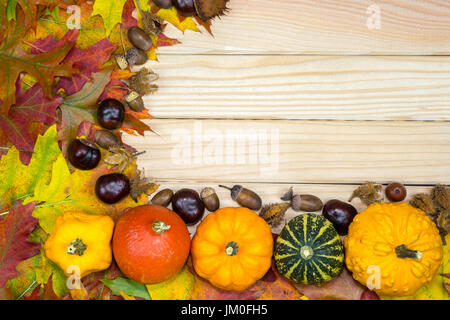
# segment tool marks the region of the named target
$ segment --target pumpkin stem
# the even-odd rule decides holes
[[[87,248],[87,245],[83,243],[81,239],[79,238],[78,238],[71,242],[67,248],[67,253],[73,255],[77,255],[82,256]]]
[[[162,221],[157,220],[159,221],[154,221],[152,227],[153,231],[159,234],[160,234],[165,231],[170,229],[171,227],[171,226],[166,224]]]
[[[309,246],[305,245],[300,248],[300,254],[303,259],[308,260],[312,258],[314,254],[314,253],[313,249]]]
[[[403,244],[396,247],[395,251],[398,258],[413,258],[417,260],[421,259],[422,255],[422,253],[416,250],[411,250],[406,247],[407,246]]]
[[[238,251],[238,246],[236,242],[232,241],[228,243],[225,249],[227,255],[232,256],[236,255]]]

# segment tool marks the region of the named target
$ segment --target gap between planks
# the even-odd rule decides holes
[[[394,57],[344,56],[340,57],[326,56],[209,56],[189,55],[182,58],[178,56],[161,56],[159,62],[149,62],[146,66],[155,70],[160,76],[158,81],[159,89],[155,94],[144,97],[144,101],[153,116],[157,118],[200,118],[204,119],[217,118],[259,119],[380,120],[429,120],[450,121],[450,57]]]

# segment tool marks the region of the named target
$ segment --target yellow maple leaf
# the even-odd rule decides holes
[[[99,15],[102,17],[104,23],[106,35],[109,36],[112,30],[117,24],[121,22],[122,18],[123,7],[127,0],[117,0],[113,1],[109,0],[95,0],[92,13],[92,16]]]
[[[154,300],[189,300],[192,295],[192,288],[195,281],[194,276],[185,265],[177,274],[168,280],[163,282],[149,285],[146,285],[148,291],[153,301]]]

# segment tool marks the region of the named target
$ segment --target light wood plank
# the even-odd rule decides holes
[[[372,179],[382,183],[394,180],[412,184],[423,184],[446,183],[450,180],[450,126],[447,122],[373,121],[336,121],[266,120],[167,120],[155,119],[147,122],[159,135],[148,133],[145,137],[125,136],[125,142],[148,152],[139,158],[139,165],[156,178],[189,181],[264,182],[359,183]]]
[[[149,62],[146,66],[154,69],[161,76],[157,83],[160,87],[157,93],[144,98],[146,105],[156,118],[199,118],[308,119],[372,120],[450,120],[450,57],[404,57],[308,56],[207,56],[189,55],[182,58],[178,56],[162,56],[159,63]]]
[[[450,3],[446,0],[393,0],[385,1],[363,0],[285,0],[278,1],[267,0],[232,0],[228,3],[231,10],[227,16],[214,20],[212,28],[214,39],[206,31],[201,34],[189,31],[183,34],[169,25],[165,33],[184,42],[180,46],[160,48],[159,52],[163,54],[170,53],[245,53],[332,54],[413,54],[417,55],[446,54],[450,53]],[[377,16],[377,5],[380,11],[379,28],[372,18]]]
[[[338,199],[342,201],[347,201],[357,185],[336,185],[314,184],[273,184],[247,183],[243,186],[257,192],[265,204],[280,202],[280,197],[292,186],[295,193],[304,194],[312,194],[318,196],[324,204],[329,200],[334,199]],[[160,185],[158,191],[167,188],[171,188],[174,192],[183,188],[190,188],[195,190],[200,193],[204,187],[211,187],[215,189],[220,201],[221,207],[234,206],[239,205],[231,199],[229,190],[224,189],[217,186],[223,182],[193,182],[163,181],[159,181]],[[432,187],[407,186],[407,197],[404,201],[408,201],[415,194],[423,192],[429,192]],[[302,212],[296,212],[289,208],[285,215],[285,220],[279,225],[272,228],[273,232],[279,233],[286,222]],[[355,199],[351,202],[359,212],[365,209],[366,206],[358,199]],[[192,236],[198,224],[189,227]],[[205,216],[209,213],[206,209]]]

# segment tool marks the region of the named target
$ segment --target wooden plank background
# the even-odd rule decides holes
[[[450,175],[450,2],[443,0],[279,0],[230,0],[230,14],[213,22],[213,38],[208,33],[180,32],[169,26],[166,35],[179,38],[183,44],[159,49],[159,61],[146,64],[160,75],[158,93],[145,97],[145,102],[155,119],[147,121],[155,133],[124,137],[125,142],[147,152],[137,163],[164,188],[192,187],[199,191],[206,186],[215,186],[224,205],[234,205],[227,191],[217,188],[218,183],[244,184],[260,193],[264,203],[276,201],[292,185],[297,192],[316,194],[324,201],[335,198],[347,201],[354,187],[366,181],[386,183],[397,181],[407,184],[409,195],[429,190],[436,183],[449,184]],[[357,200],[353,201],[358,210],[364,208]],[[379,12],[379,25],[373,20]],[[287,218],[297,213],[290,211]]]

